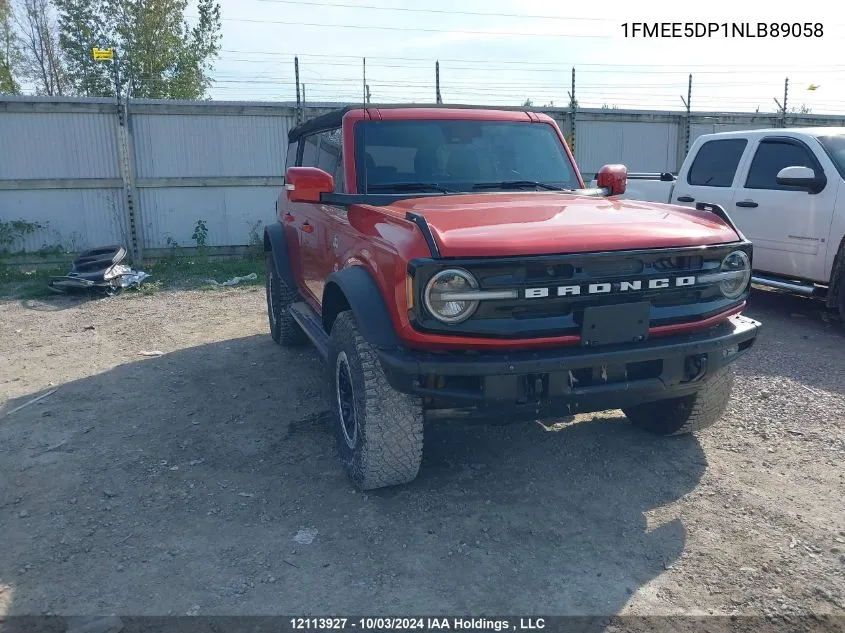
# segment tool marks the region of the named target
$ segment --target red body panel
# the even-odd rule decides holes
[[[428,222],[443,256],[456,257],[509,256],[697,246],[729,242],[737,239],[736,233],[714,214],[678,207],[611,198],[585,197],[553,192],[506,192],[410,199],[391,205],[403,213],[411,211],[423,214]]]
[[[287,170],[285,178],[288,201],[310,202],[315,203],[319,202],[321,193],[334,191],[334,181],[331,175],[312,167],[292,167]]]
[[[443,257],[511,256],[697,246],[736,241],[738,235],[724,222],[712,214],[678,206],[550,192],[494,192],[407,199],[385,207],[353,204],[346,209],[323,204],[289,203],[283,193],[279,198],[279,221],[290,210],[296,220],[287,222],[289,247],[296,239],[293,233],[299,233],[300,262],[293,263],[304,298],[319,312],[324,281],[331,272],[355,265],[365,266],[379,285],[396,332],[407,348],[426,350],[543,348],[580,343],[578,336],[519,339],[497,339],[421,333],[412,327],[406,307],[406,277],[409,260],[432,256],[420,228],[404,217],[409,210],[425,215]],[[557,123],[546,115],[516,111],[428,108],[368,109],[351,110],[344,116],[342,126],[344,179],[347,193],[357,193],[354,151],[354,124],[365,119],[453,119],[522,121],[529,125],[544,124],[553,126],[583,187],[583,180]],[[650,328],[652,337],[703,329],[742,310],[742,306],[715,317],[694,323]],[[300,228],[307,220],[316,230],[303,236]]]

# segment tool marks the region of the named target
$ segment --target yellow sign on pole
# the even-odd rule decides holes
[[[113,60],[113,48],[102,49],[94,47],[92,50],[93,52],[93,59],[96,61],[109,61]]]

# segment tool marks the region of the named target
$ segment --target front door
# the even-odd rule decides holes
[[[826,281],[824,266],[828,246],[826,241],[829,231],[838,188],[838,174],[832,165],[822,165],[811,149],[801,139],[772,136],[762,138],[757,146],[743,182],[738,187],[730,213],[748,239],[752,241],[754,248],[754,269],[792,278]],[[777,184],[777,172],[787,166],[805,166],[826,174],[828,181],[824,189],[816,194]]]
[[[300,250],[302,265],[303,284],[305,288],[305,296],[316,308],[321,304],[326,277],[330,274],[334,259],[332,241],[334,236],[330,234],[329,218],[340,210],[333,206],[319,203],[303,205],[302,218],[296,217],[297,228],[300,234]],[[341,135],[339,127],[315,133],[304,138],[302,165],[316,167],[332,175],[335,180],[335,191],[343,192],[341,145]]]
[[[734,184],[748,141],[744,138],[723,138],[704,142],[697,151],[691,165],[685,173],[681,173],[673,188],[670,203],[693,207],[699,202],[718,204],[730,212],[735,194]]]

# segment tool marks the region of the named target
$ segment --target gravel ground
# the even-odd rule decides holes
[[[356,493],[342,474],[328,426],[328,400],[321,366],[313,350],[287,351],[273,344],[267,332],[263,288],[127,296],[93,301],[60,300],[0,302],[0,614],[277,614],[342,613],[743,614],[845,614],[845,334],[808,300],[756,291],[748,314],[765,322],[757,348],[738,362],[734,400],[722,423],[696,436],[658,439],[633,429],[619,411],[582,416],[558,432],[545,432],[539,425],[471,426],[445,422],[427,428],[425,457],[419,478],[409,485],[366,494]],[[11,414],[13,408],[51,389],[58,389],[38,402]]]

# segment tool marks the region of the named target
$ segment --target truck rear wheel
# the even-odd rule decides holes
[[[837,290],[838,297],[836,302],[840,319],[840,324],[845,328],[845,271],[840,275],[839,282],[839,287]],[[843,269],[845,269],[845,264],[843,264]]]
[[[341,461],[347,474],[360,489],[365,490],[407,483],[417,477],[422,457],[423,439],[423,414],[421,401],[416,397],[398,392],[389,385],[379,361],[371,347],[360,334],[351,311],[344,311],[338,315],[332,326],[328,366],[331,373],[333,419]]]
[[[834,261],[834,266],[831,275],[827,307],[838,308],[841,326],[845,327],[845,240],[844,238]]]
[[[265,252],[266,281],[266,293],[269,323],[273,340],[280,345],[288,347],[303,344],[307,339],[303,331],[293,318],[289,310],[290,305],[299,300],[298,293],[287,285],[278,273],[272,252]]]
[[[711,426],[723,415],[729,401],[733,383],[733,368],[723,367],[702,384],[702,388],[692,395],[646,403],[623,409],[623,411],[633,425],[649,432],[662,436],[688,434]]]

